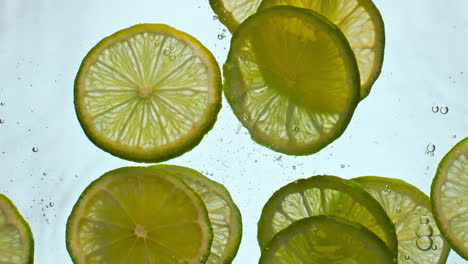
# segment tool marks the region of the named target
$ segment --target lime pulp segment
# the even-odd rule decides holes
[[[28,224],[11,201],[4,195],[0,193],[0,263],[11,264],[32,264],[34,256],[34,239],[30,228]]]
[[[162,24],[140,24],[120,31],[100,41],[87,55],[83,61],[75,81],[75,108],[80,122],[85,132],[92,142],[111,154],[134,161],[153,162],[162,161],[180,155],[197,145],[205,134],[212,128],[221,105],[221,83],[220,70],[214,57],[200,42],[188,34]]]
[[[92,183],[84,191],[75,205],[67,223],[67,248],[75,264],[136,263],[146,263],[163,264],[186,263],[194,264],[205,263],[210,251],[212,238],[212,231],[206,208],[200,198],[191,188],[171,174],[140,167],[125,167],[108,172]]]
[[[249,17],[234,33],[227,61],[224,66],[225,83],[224,87],[225,95],[238,119],[248,130],[255,141],[276,151],[294,155],[308,155],[318,151],[340,136],[348,124],[359,100],[359,73],[354,55],[346,39],[338,28],[313,11],[291,7],[282,6],[267,9]]]
[[[242,233],[242,223],[240,211],[233,201],[229,192],[224,186],[219,183],[209,179],[199,172],[186,167],[171,165],[156,165],[150,167],[159,170],[164,170],[174,174],[191,187],[195,192],[199,194],[207,207],[208,213],[213,231],[213,242],[211,248],[211,252],[206,263],[209,264],[227,264],[231,263],[237,253],[240,244]]]
[[[429,197],[417,188],[401,180],[397,179],[373,176],[366,176],[352,179],[352,181],[359,183],[365,189],[381,204],[395,225],[396,232],[398,240],[398,263],[417,264],[421,263],[434,264],[443,264],[446,262],[450,248],[435,223]]]
[[[373,233],[361,225],[337,217],[323,216],[324,215],[305,218],[294,223],[277,234],[263,252],[259,264],[322,264],[326,263],[347,264],[366,264],[370,263],[389,264],[394,263],[394,256],[385,244]]]

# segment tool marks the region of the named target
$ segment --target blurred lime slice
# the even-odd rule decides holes
[[[211,252],[206,263],[209,264],[227,264],[231,263],[237,253],[240,244],[242,233],[242,223],[240,211],[232,199],[230,193],[223,185],[208,178],[199,172],[190,168],[172,165],[156,165],[151,168],[167,171],[176,175],[187,184],[196,192],[200,195],[206,206],[213,231],[213,242],[211,248]]]
[[[4,195],[0,193],[0,263],[5,264],[33,264],[34,254],[34,241],[32,232],[28,224],[13,203]]]
[[[225,83],[224,87],[225,95],[238,119],[248,130],[255,141],[276,151],[293,155],[307,155],[317,152],[340,136],[348,125],[359,99],[359,73],[354,55],[346,39],[339,29],[322,16],[310,10],[291,7],[282,6],[267,9],[251,16],[234,33],[227,61],[224,66]]]
[[[142,263],[165,264],[174,264],[178,263],[191,264],[205,263],[210,251],[212,239],[212,231],[206,208],[199,195],[174,175],[166,171],[160,171],[144,167],[125,167],[108,172],[90,184],[81,195],[74,207],[68,219],[66,237],[68,251],[75,264]]]
[[[261,249],[264,249],[268,243],[276,234],[290,225],[294,222],[310,216],[325,215],[342,217],[350,221],[361,224],[382,239],[389,248],[393,251],[396,257],[397,251],[397,240],[394,226],[382,207],[372,196],[356,183],[333,176],[324,175],[311,177],[307,179],[300,179],[285,186],[276,191],[264,206],[258,225],[258,239]]]
[[[439,228],[451,246],[459,255],[468,261],[468,137],[462,140],[451,149],[440,162],[434,179],[432,183],[431,192],[431,200],[436,222]]]
[[[251,15],[255,13],[262,0],[209,0],[210,4],[213,10],[217,15],[220,21],[232,32],[236,30],[240,23],[241,23],[247,18]]]
[[[261,264],[326,264],[330,263],[337,264],[390,264],[394,263],[394,256],[391,250],[373,233],[361,225],[346,220],[342,218],[321,215],[305,218],[295,222],[288,227],[279,232],[268,245],[263,253],[259,262]]]
[[[432,264],[442,264],[446,262],[450,249],[446,241],[441,234],[435,223],[431,207],[430,198],[417,188],[401,180],[390,178],[371,176],[367,176],[351,179],[366,189],[383,207],[395,225],[398,241],[398,263],[419,264],[419,263]]]
[[[371,0],[272,0],[264,0],[258,8],[259,11],[276,6],[287,5],[297,7],[310,9],[324,16],[332,22],[343,32],[355,54],[358,63],[360,74],[361,86],[360,95],[362,99],[368,95],[373,84],[380,74],[383,62],[385,41],[384,24],[380,12]]]
[[[139,24],[120,31],[102,40],[87,54],[81,65],[75,81],[74,99],[77,116],[84,131],[91,141],[104,150],[116,156],[134,161],[145,162],[159,162],[178,156],[195,147],[213,126],[221,105],[221,79],[219,66],[210,51],[191,35],[162,24]]]

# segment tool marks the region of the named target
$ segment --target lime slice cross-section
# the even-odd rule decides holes
[[[132,161],[149,162],[159,162],[182,154],[194,147],[213,126],[221,105],[221,79],[219,66],[211,53],[200,42],[190,35],[163,24],[140,24],[120,31],[100,41],[87,55],[83,61],[75,81],[75,107],[78,118],[86,134],[95,145],[112,154]]]
[[[210,252],[212,237],[212,230],[205,205],[198,195],[188,186],[172,174],[141,167],[125,167],[108,172],[90,184],[82,194],[75,205],[67,223],[67,248],[75,264],[136,263],[170,264],[179,263],[199,264],[205,262]]]
[[[396,179],[372,176],[353,178],[352,180],[358,183],[372,195],[383,207],[395,225],[398,241],[398,263],[419,264],[419,263],[432,264],[443,264],[446,262],[450,249],[446,241],[438,229],[433,216],[429,197],[414,186],[409,184],[404,181]]]
[[[359,100],[359,72],[353,52],[341,31],[324,17],[310,10],[292,7],[281,6],[267,9],[257,13],[246,20],[233,35],[230,51],[224,67],[225,82],[224,87],[225,95],[238,119],[248,130],[255,141],[276,151],[293,155],[307,155],[319,151],[342,134],[350,121]]]
[[[251,15],[255,13],[262,0],[209,0],[210,4],[213,10],[217,15],[218,19],[230,30],[228,31],[234,32],[241,23],[247,18]]]
[[[210,254],[206,263],[209,264],[227,264],[231,263],[237,253],[240,243],[242,235],[242,223],[241,214],[237,206],[232,199],[228,190],[221,184],[206,177],[198,171],[186,167],[171,165],[155,165],[150,168],[165,170],[176,175],[200,195],[206,206],[213,230],[213,241]]]
[[[439,164],[436,174],[431,187],[431,200],[436,222],[439,228],[451,246],[459,255],[468,260],[468,137],[462,140],[451,149],[444,157]]]
[[[34,239],[29,225],[12,202],[4,195],[0,193],[0,263],[11,264],[33,264],[34,254]]]

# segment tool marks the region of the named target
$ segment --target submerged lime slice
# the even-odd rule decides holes
[[[12,202],[4,195],[0,193],[0,263],[5,264],[33,264],[34,254],[34,239],[30,228],[28,224]]]
[[[311,216],[324,215],[343,217],[349,221],[355,222],[361,224],[382,239],[389,248],[393,251],[396,257],[397,251],[397,241],[394,226],[382,207],[372,196],[356,183],[333,176],[315,176],[307,179],[301,179],[287,185],[276,191],[264,206],[258,225],[258,240],[261,248],[264,249],[269,241],[279,232],[298,220]]]
[[[207,132],[212,128],[221,105],[221,79],[219,67],[215,59],[208,49],[192,36],[164,24],[140,24],[120,31],[100,41],[87,55],[83,61],[75,81],[74,99],[77,116],[86,134],[92,142],[104,150],[116,156],[130,160],[144,162],[159,162],[182,154],[196,146]]]
[[[276,6],[286,5],[309,9],[319,13],[324,16],[336,25],[345,35],[356,57],[359,66],[361,85],[360,95],[362,99],[368,95],[373,84],[380,74],[383,62],[385,41],[384,24],[379,11],[371,0],[273,0],[263,0],[258,9],[259,11]]]
[[[267,9],[251,16],[234,33],[227,61],[224,66],[225,83],[224,87],[225,95],[238,119],[248,130],[255,141],[276,151],[294,155],[307,155],[317,152],[340,136],[348,125],[359,99],[359,73],[354,55],[346,39],[339,29],[319,14],[306,9],[282,6]]]
[[[164,264],[185,263],[194,264],[205,263],[210,251],[212,239],[212,231],[206,208],[199,196],[193,190],[174,175],[166,172],[140,167],[125,167],[108,172],[90,184],[82,194],[75,205],[67,223],[67,248],[75,264],[142,263]]]
[[[368,176],[351,179],[358,183],[372,195],[383,207],[395,225],[398,241],[398,263],[418,264],[420,263],[431,264],[443,264],[446,262],[450,249],[446,241],[441,234],[435,223],[431,207],[430,198],[417,188],[401,180],[396,179],[372,176]]]
[[[394,256],[385,244],[373,233],[361,225],[340,218],[321,215],[305,218],[294,223],[277,234],[268,245],[262,254],[259,264],[326,264],[330,263],[339,264],[367,264],[371,263],[380,264],[390,264],[394,263]]]
[[[432,183],[431,192],[431,200],[436,222],[439,228],[451,246],[459,255],[468,260],[468,137],[462,140],[451,149],[440,162],[434,179]]]
[[[227,264],[231,263],[237,253],[240,243],[242,235],[242,223],[240,211],[232,199],[228,190],[221,184],[209,179],[199,172],[190,168],[172,165],[157,165],[150,167],[155,169],[164,170],[173,173],[191,187],[194,191],[198,193],[205,204],[213,230],[213,242],[211,248],[211,252],[206,263],[209,264]]]
[[[247,18],[251,15],[255,13],[262,0],[209,0],[210,4],[213,10],[217,15],[220,21],[233,33],[241,23]]]

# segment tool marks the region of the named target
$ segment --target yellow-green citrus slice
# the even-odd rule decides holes
[[[124,167],[106,173],[89,185],[81,195],[74,207],[67,223],[67,248],[75,264],[140,263],[167,264],[182,263],[197,264],[205,262],[210,252],[212,237],[212,231],[206,208],[199,196],[188,186],[171,173],[143,167]]]
[[[258,11],[276,6],[286,5],[309,9],[319,13],[324,16],[336,25],[343,32],[355,54],[359,66],[361,86],[360,95],[362,99],[368,95],[373,84],[380,74],[383,62],[384,54],[385,39],[384,24],[381,15],[377,8],[371,0],[263,0],[258,9]]]
[[[259,264],[326,264],[330,263],[337,264],[367,264],[371,263],[380,264],[389,264],[396,263],[392,252],[379,237],[360,224],[348,221],[342,218],[321,215],[307,218],[295,222],[285,229],[279,232],[271,241],[263,252]]]
[[[350,221],[356,222],[361,224],[382,239],[385,243],[394,253],[395,257],[397,253],[397,240],[394,226],[382,207],[372,196],[356,183],[335,176],[323,175],[298,180],[283,187],[274,193],[264,206],[258,225],[258,241],[261,249],[265,248],[267,244],[277,233],[290,225],[294,222],[310,216],[323,215],[342,217]]]
[[[221,105],[221,78],[219,66],[210,51],[191,35],[162,24],[140,24],[120,31],[100,41],[87,55],[81,65],[75,81],[74,99],[77,116],[88,138],[99,147],[113,155],[133,161],[148,162],[163,161],[182,154],[194,147],[213,126]]]
[[[213,10],[217,15],[219,19],[229,30],[229,31],[234,32],[240,24],[247,18],[251,15],[255,13],[262,0],[209,0],[210,4]]]
[[[239,27],[232,38],[231,47],[224,69],[225,84],[224,89],[226,97],[238,119],[249,131],[255,141],[276,151],[294,155],[307,155],[317,152],[340,136],[348,124],[359,100],[359,73],[354,55],[346,39],[337,27],[315,12],[305,9],[282,6],[267,9],[251,16]]]
[[[443,264],[446,262],[450,248],[437,227],[432,212],[430,198],[416,187],[398,179],[370,176],[351,179],[358,183],[372,195],[383,207],[395,225],[398,241],[398,263],[418,264],[422,263],[429,264]]]
[[[240,211],[232,199],[230,193],[223,185],[208,178],[199,172],[190,168],[172,165],[155,165],[150,168],[167,171],[173,173],[181,179],[196,192],[197,192],[204,202],[207,209],[213,231],[213,242],[211,248],[211,252],[206,263],[209,264],[227,264],[231,263],[237,253],[240,243],[242,235],[242,223]]]
[[[4,195],[0,193],[0,263],[5,264],[33,264],[34,254],[34,239],[29,225],[12,202]]]
[[[436,174],[431,187],[431,198],[432,206],[436,222],[439,228],[451,246],[459,255],[468,261],[468,136],[454,146],[444,157],[439,164]]]

